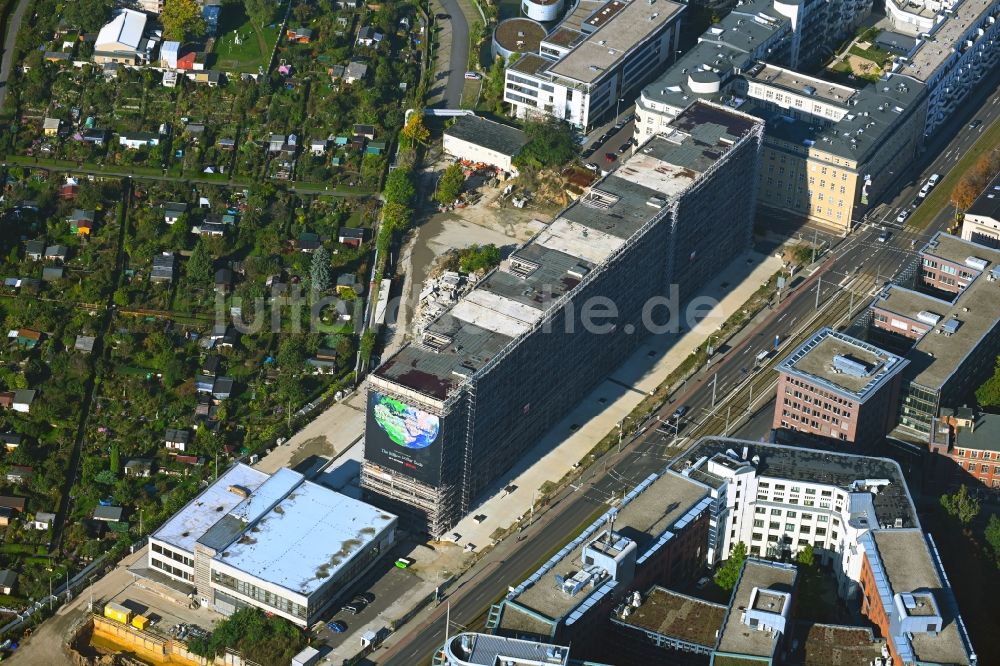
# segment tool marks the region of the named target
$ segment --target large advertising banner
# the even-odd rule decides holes
[[[371,391],[369,395],[365,442],[365,457],[372,462],[405,474],[430,485],[437,485],[440,480],[441,457],[440,442],[441,426],[439,417],[379,392]]]

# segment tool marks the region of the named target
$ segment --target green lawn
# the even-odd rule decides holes
[[[950,197],[954,188],[968,170],[973,167],[981,155],[993,149],[1000,144],[1000,122],[995,122],[985,129],[980,137],[957,164],[945,174],[937,186],[932,189],[930,193],[909,219],[907,226],[919,229],[926,227],[937,215],[941,210],[950,205]]]
[[[213,46],[213,52],[217,59],[212,68],[224,70],[256,73],[259,67],[265,66],[280,32],[277,24],[258,30],[252,25],[245,13],[242,4],[228,4],[222,13],[218,30],[218,35]],[[240,43],[235,43],[238,34]]]

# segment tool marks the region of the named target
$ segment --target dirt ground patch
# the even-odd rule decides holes
[[[852,71],[856,76],[873,77],[879,77],[882,73],[882,69],[873,61],[852,54],[847,56],[846,61],[850,66]]]
[[[290,459],[288,466],[293,468],[312,456],[322,456],[332,458],[336,456],[336,451],[329,441],[325,436],[317,436],[303,442]]]

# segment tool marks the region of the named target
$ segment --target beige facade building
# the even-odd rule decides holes
[[[896,76],[856,89],[762,63],[746,72],[747,99],[745,110],[767,120],[758,204],[805,217],[846,235],[915,156],[922,138],[926,112],[924,86],[906,77]]]
[[[960,238],[1000,250],[1000,175],[990,183],[969,209],[965,213]]]

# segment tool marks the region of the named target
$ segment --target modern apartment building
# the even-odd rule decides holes
[[[874,529],[861,535],[857,542],[862,556],[860,576],[861,613],[879,628],[880,635],[886,637],[893,664],[905,666],[921,666],[925,664],[945,664],[963,666],[977,666],[978,660],[970,641],[934,542],[918,528],[904,529]]]
[[[961,239],[971,241],[995,249],[1000,249],[1000,176],[997,176],[964,214],[961,232]]]
[[[924,86],[906,77],[892,76],[858,89],[829,82],[759,62],[745,74],[748,101],[741,109],[767,121],[760,179],[759,202],[761,206],[784,211],[806,218],[846,234],[887,191],[916,156],[923,137],[926,109]]]
[[[842,3],[836,6],[819,3],[815,6],[755,0],[736,7],[732,13],[701,36],[697,45],[643,90],[637,102],[635,137],[639,142],[656,133],[695,99],[706,99],[737,108],[767,121],[758,200],[761,206],[789,212],[846,233],[885,192],[915,156],[923,137],[926,119],[925,87],[911,78],[897,75],[857,89],[795,72],[810,57],[824,52],[824,45],[856,21],[829,21],[831,14],[864,17],[870,10],[870,3]]]
[[[671,330],[666,309],[655,306],[664,296],[682,303],[750,244],[756,173],[763,124],[755,117],[699,101],[675,119],[667,133],[647,141],[617,171],[594,184],[590,191],[506,260],[424,330],[423,335],[386,360],[369,378],[369,404],[362,486],[373,500],[420,520],[421,528],[440,536],[474,507],[480,496],[579,401],[635,350],[651,329]],[[611,299],[616,315],[595,325],[583,304],[594,298]]]
[[[569,660],[570,650],[568,646],[556,645],[549,643],[502,637],[484,633],[464,632],[451,637],[435,654],[432,662],[433,666],[495,666],[509,664],[519,666],[570,666],[575,663]]]
[[[933,421],[943,407],[956,407],[968,401],[977,386],[991,373],[1000,349],[1000,310],[995,305],[1000,297],[1000,251],[939,232],[919,251],[915,266],[903,273],[902,284],[890,285],[878,295],[870,306],[871,316],[869,337],[873,343],[904,355],[909,362],[903,373],[902,398],[898,425],[907,434],[925,442],[930,438]]]
[[[681,584],[692,580],[703,570],[709,538],[709,508],[712,502],[708,488],[675,474],[666,472],[651,475],[625,496],[622,502],[593,523],[530,576],[511,590],[490,612],[487,629],[497,634],[572,645],[582,656],[597,658],[603,654],[602,633],[612,609],[631,591],[647,589],[651,584]]]
[[[887,0],[885,4],[887,13],[897,30],[917,37],[916,43],[905,56],[896,60],[892,72],[910,77],[926,85],[928,94],[928,108],[924,132],[928,136],[951,116],[971,90],[988,74],[995,69],[1000,57],[1000,0]]]
[[[976,666],[977,659],[933,541],[920,530],[920,522],[898,463],[887,459],[719,438],[703,438],[670,465],[671,471],[703,484],[711,489],[710,527],[719,546],[716,557],[722,560],[736,542],[748,543],[750,554],[781,558],[811,544],[818,558],[828,564],[836,578],[840,598],[861,604],[861,612],[879,627],[895,663],[913,666],[928,664],[958,664]]]
[[[640,596],[636,605],[625,604],[618,607],[611,618],[615,651],[626,657],[626,664],[669,664],[673,666],[708,666],[716,655],[719,663],[727,663],[726,658],[741,660],[735,663],[759,665],[774,664],[793,664],[797,666],[872,665],[890,655],[886,641],[875,637],[871,628],[796,622],[797,590],[789,591],[785,582],[780,580],[774,585],[779,588],[775,597],[759,593],[753,597],[758,612],[765,609],[783,617],[786,625],[781,633],[772,629],[778,622],[761,622],[755,613],[744,613],[733,594],[728,604],[718,604],[657,586]],[[743,640],[728,642],[730,653],[725,655],[715,653],[725,618],[732,623],[729,628],[737,628],[736,620],[743,619]],[[747,562],[740,580],[742,584],[753,577],[757,569],[774,563],[751,559]],[[769,649],[768,641],[781,650],[779,654],[761,655]],[[777,567],[773,572],[780,576],[783,570]],[[790,603],[785,602],[785,593],[789,594]]]
[[[252,606],[284,618],[301,627],[311,626],[333,602],[394,545],[396,516],[303,479],[303,475],[289,469],[281,469],[272,476],[240,463],[230,468],[149,537],[148,564],[151,570],[172,581],[171,585],[199,599],[203,605],[228,615],[242,607]]]
[[[490,613],[487,628],[498,635],[572,645],[576,657],[631,664],[660,663],[676,665],[804,663],[813,666],[847,663],[869,664],[871,659],[895,656],[894,665],[950,664],[976,666],[977,660],[932,541],[923,534],[899,464],[887,459],[721,438],[703,438],[659,473],[651,476],[507,595]],[[806,629],[813,642],[806,646],[796,639],[797,567],[769,560],[789,559],[808,545],[835,578],[841,599],[858,605],[880,630],[881,642],[866,628],[811,625]],[[714,604],[668,590],[670,585],[687,585],[702,565],[725,559],[738,541],[747,544],[750,552],[728,604]],[[926,615],[924,625],[911,618]]]
[[[831,46],[851,31],[871,12],[871,0],[852,0],[834,5],[817,1],[795,2],[779,0],[750,0],[737,4],[730,13],[700,36],[697,44],[644,89],[637,101],[636,139],[640,142],[657,131],[696,98],[737,104],[745,97],[746,84],[736,85],[742,73],[761,61],[794,69],[807,67],[830,54]]]
[[[610,0],[586,18],[575,14],[587,11],[587,3],[579,3],[575,11],[548,36],[541,41],[537,54],[525,54],[506,70],[504,101],[511,104],[513,114],[521,118],[529,116],[550,116],[566,121],[577,128],[586,129],[612,118],[621,100],[634,94],[672,60],[677,49],[680,20],[685,5],[667,0]]]
[[[818,332],[796,349],[778,365],[777,396],[772,427],[794,430],[859,445],[874,445],[890,432],[895,424],[903,368],[908,362],[896,355],[827,327]]]

